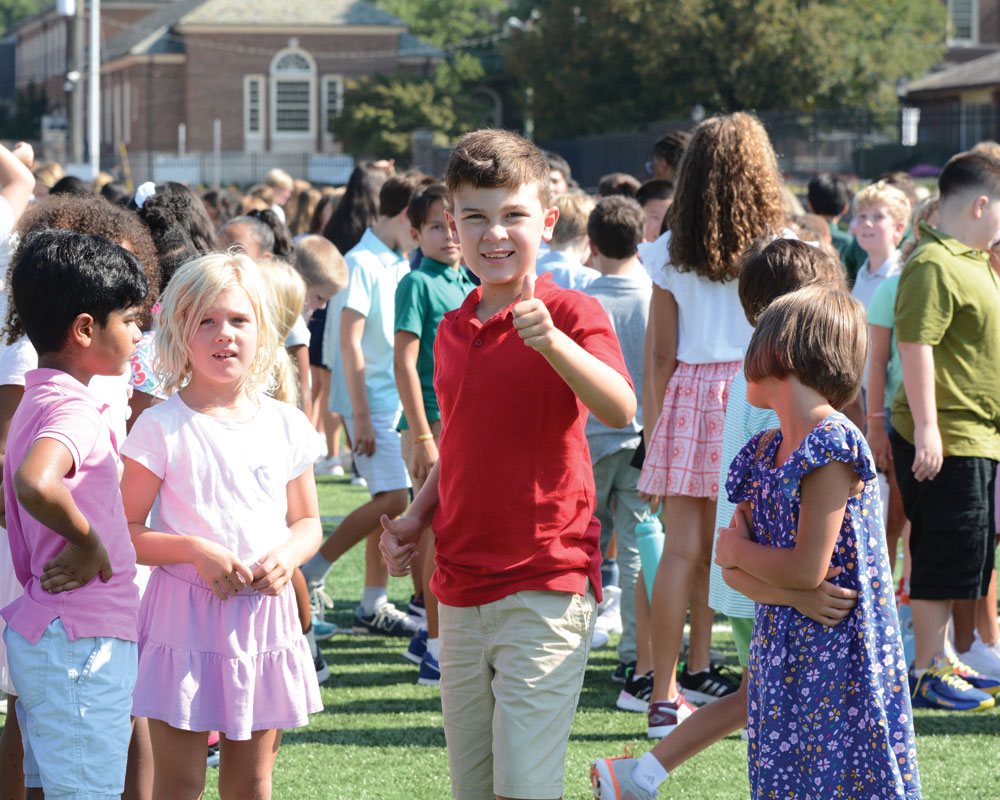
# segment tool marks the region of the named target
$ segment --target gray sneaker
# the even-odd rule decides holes
[[[598,800],[654,800],[659,794],[655,791],[650,791],[638,786],[632,779],[631,775],[637,764],[638,759],[628,756],[605,758],[594,761],[591,766],[591,781],[594,797]]]
[[[392,603],[386,602],[378,608],[370,615],[365,615],[360,605],[355,609],[353,628],[354,634],[364,634],[412,638],[419,628],[408,615],[398,610]]]

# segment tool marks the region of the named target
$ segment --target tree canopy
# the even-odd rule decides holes
[[[0,34],[4,33],[12,24],[38,11],[42,6],[42,0],[0,0]]]
[[[532,114],[539,137],[560,137],[627,129],[670,117],[688,117],[696,103],[711,112],[728,112],[745,109],[802,111],[848,107],[881,110],[896,107],[895,82],[899,77],[918,77],[942,57],[948,15],[941,0],[812,0],[614,0],[538,0],[531,5],[538,10],[528,30],[515,32],[506,49],[506,65],[526,89],[526,111]]]

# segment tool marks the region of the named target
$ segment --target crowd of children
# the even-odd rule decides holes
[[[0,456],[3,460],[0,687],[9,697],[0,751],[1,797],[199,798],[207,764],[217,764],[222,798],[268,798],[282,731],[307,725],[330,671],[317,644],[338,632],[326,618],[325,578],[344,553],[364,541],[364,585],[353,615],[353,633],[403,637],[419,683],[439,687],[453,796],[457,798],[561,798],[566,750],[590,652],[618,633],[618,709],[642,713],[653,748],[638,758],[594,755],[590,785],[597,800],[651,800],[672,771],[720,738],[745,728],[751,797],[921,798],[912,708],[983,711],[1000,691],[1000,630],[997,623],[995,469],[1000,456],[1000,397],[994,350],[1000,346],[1000,146],[989,142],[949,160],[932,194],[893,172],[852,194],[843,177],[823,173],[809,181],[804,210],[784,183],[767,133],[753,114],[733,113],[657,140],[644,182],[613,172],[589,196],[575,185],[568,162],[505,130],[476,130],[457,141],[441,180],[378,161],[357,166],[343,190],[320,190],[276,170],[245,194],[165,184],[91,186],[35,167],[30,147],[0,148],[0,246],[4,343],[0,348]],[[371,495],[322,539],[315,475],[347,475]],[[724,667],[711,646],[716,611],[727,616],[740,667]],[[388,601],[388,576],[413,580],[408,609]],[[639,539],[661,527],[660,551]]]

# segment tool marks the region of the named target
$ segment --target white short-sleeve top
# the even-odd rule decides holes
[[[245,420],[221,419],[197,412],[188,407],[177,394],[141,413],[121,448],[121,455],[136,461],[161,478],[162,483],[151,513],[150,527],[157,531],[203,537],[226,547],[248,566],[287,540],[290,534],[286,521],[288,482],[309,469],[319,452],[314,430],[305,415],[292,405],[259,395],[257,413]]]
[[[670,231],[639,250],[643,264],[655,284],[673,295],[678,307],[678,361],[690,364],[718,363],[742,360],[753,330],[747,320],[739,299],[736,279],[723,282],[713,281],[693,271],[681,272],[670,263],[669,250]]]

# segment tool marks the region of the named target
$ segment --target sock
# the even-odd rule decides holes
[[[914,677],[918,679],[927,671],[927,668],[921,669],[917,669],[915,668],[910,671]]]
[[[439,658],[439,638],[435,637],[436,638],[428,638],[427,643],[427,651],[436,662]]]
[[[310,630],[304,634],[307,640],[312,657],[315,659],[319,652],[313,629],[311,627]]]
[[[616,559],[604,559],[601,566],[602,587],[615,586],[619,586],[619,568]]]
[[[300,567],[306,580],[308,585],[322,584],[327,574],[332,567],[332,563],[322,556],[321,552],[318,552]]]
[[[365,616],[369,616],[375,613],[376,609],[388,602],[387,599],[387,590],[385,586],[377,587],[373,587],[365,586],[363,592],[361,604]]]
[[[639,786],[650,792],[655,792],[662,782],[666,780],[669,774],[651,752],[647,752],[639,758],[636,766],[631,775],[633,781]]]

